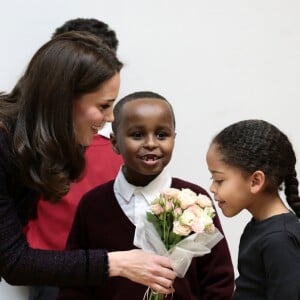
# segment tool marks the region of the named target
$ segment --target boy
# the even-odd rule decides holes
[[[122,155],[124,163],[115,180],[97,187],[86,194],[80,202],[68,240],[68,248],[73,249],[77,248],[98,247],[104,248],[110,251],[118,251],[132,249],[135,230],[135,225],[138,221],[140,216],[145,215],[151,202],[159,192],[169,187],[180,188],[189,188],[198,193],[208,195],[204,189],[194,184],[170,176],[165,168],[171,160],[175,139],[175,119],[173,110],[169,102],[161,96],[152,92],[138,92],[129,95],[119,101],[114,108],[115,119],[112,125],[113,132],[111,139],[115,152]],[[165,299],[184,300],[190,299],[225,300],[230,300],[233,292],[234,277],[232,264],[226,240],[224,238],[213,248],[211,253],[201,257],[194,258],[184,278],[176,278],[173,286],[175,290],[173,296],[169,296]],[[143,286],[122,278],[113,278],[108,280],[104,287],[80,289],[61,289],[58,300],[75,299],[112,299],[116,300],[123,299],[142,300],[146,290]],[[214,219],[215,226],[222,232],[220,222],[217,215]]]

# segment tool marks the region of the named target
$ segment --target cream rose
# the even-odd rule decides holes
[[[190,206],[196,203],[197,196],[196,193],[189,189],[182,189],[180,195],[179,193],[178,198],[180,205],[180,207],[183,209],[185,209]]]
[[[174,218],[177,219],[182,215],[182,209],[179,207],[178,207],[174,209],[173,214]]]
[[[154,215],[159,215],[164,212],[164,211],[163,207],[159,204],[158,203],[156,204],[152,204],[150,207],[150,208]]]
[[[167,199],[173,199],[171,198],[175,199],[179,196],[177,195],[180,194],[180,190],[173,188],[168,188],[164,190],[161,194]]]
[[[191,227],[192,231],[197,232],[195,233],[200,233],[204,232],[205,228],[205,226],[203,222],[199,219],[196,219],[192,222]]]
[[[200,193],[197,197],[197,201],[196,199],[197,205],[198,203],[201,207],[205,208],[203,207],[210,207],[212,206],[212,202],[210,198],[208,196],[201,194]]]
[[[192,204],[194,205],[188,207],[186,210],[187,212],[191,212],[192,213],[198,218],[202,215],[203,211],[203,209],[196,204]]]
[[[177,234],[177,235],[184,236],[188,236],[191,232],[191,228],[188,226],[180,224],[180,222],[178,221],[174,221],[173,226],[173,232]]]
[[[179,220],[180,224],[184,225],[191,226],[191,225],[196,218],[196,215],[193,213],[189,211],[185,210],[179,218]]]

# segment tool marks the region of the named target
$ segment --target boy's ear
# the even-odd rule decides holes
[[[262,189],[265,184],[265,176],[264,172],[257,170],[259,171],[255,171],[251,176],[250,187],[250,191],[255,194],[262,190]]]
[[[112,146],[113,149],[116,154],[120,154],[120,152],[117,145],[116,137],[114,133],[111,133],[110,135],[110,139]]]

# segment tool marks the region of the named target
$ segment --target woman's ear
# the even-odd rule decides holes
[[[113,149],[116,154],[120,154],[120,153],[117,143],[116,137],[114,133],[111,133],[110,135],[110,139],[112,146]]]
[[[251,176],[250,187],[250,191],[255,194],[256,193],[260,192],[265,184],[265,173],[259,170],[257,171],[255,171]]]

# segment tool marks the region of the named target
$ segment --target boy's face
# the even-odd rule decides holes
[[[124,104],[121,113],[121,118],[116,136],[112,137],[112,142],[116,151],[122,155],[124,162],[124,173],[126,178],[131,184],[138,185],[145,185],[158,175],[170,161],[175,141],[175,134],[174,121],[172,115],[171,109],[167,102],[154,98],[148,99],[143,98],[130,101]]]

